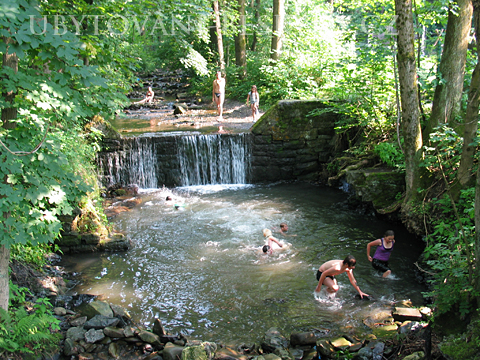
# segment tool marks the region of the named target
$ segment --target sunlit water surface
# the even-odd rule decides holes
[[[182,333],[207,341],[246,343],[258,341],[269,328],[275,326],[286,336],[295,331],[315,331],[329,335],[350,332],[370,332],[361,320],[374,313],[389,308],[397,301],[411,300],[414,305],[422,305],[421,286],[414,280],[414,264],[422,250],[405,230],[348,209],[344,202],[348,196],[339,190],[300,183],[255,186],[208,186],[142,191],[143,204],[130,211],[120,214],[114,221],[114,226],[132,239],[134,246],[129,252],[64,256],[63,264],[69,270],[79,273],[80,282],[74,292],[100,295],[106,301],[126,307],[136,321],[148,326],[154,318],[159,318],[170,333]],[[345,274],[338,275],[340,290],[334,299],[328,299],[325,294],[318,300],[314,296],[316,270],[323,262],[333,259],[342,259],[351,253],[358,259],[354,274],[361,289],[372,296],[371,302],[354,298],[356,293]],[[385,280],[373,270],[366,256],[366,243],[380,237],[388,228],[396,231],[396,242],[390,263],[394,276]],[[290,233],[298,236],[285,237],[275,231],[273,235],[289,244],[286,249],[267,256],[259,250],[264,243],[262,228],[277,228],[281,222],[288,222]],[[173,195],[175,203],[183,206],[178,209],[164,201],[167,195]]]

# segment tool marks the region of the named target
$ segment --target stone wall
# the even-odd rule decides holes
[[[252,183],[267,182],[282,180],[316,180],[323,164],[328,163],[335,152],[341,150],[335,147],[336,142],[335,125],[338,115],[332,112],[324,111],[322,115],[308,116],[311,111],[317,109],[328,109],[327,105],[319,100],[284,100],[279,102],[265,113],[252,129],[251,172],[249,178]]]

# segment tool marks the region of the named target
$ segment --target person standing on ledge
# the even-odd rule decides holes
[[[252,112],[253,123],[254,122],[255,122],[259,113],[259,94],[255,85],[253,85],[250,92],[248,93],[246,102],[248,106],[249,101],[250,99],[250,105]]]
[[[346,272],[349,279],[352,285],[357,291],[359,293],[361,300],[364,297],[369,297],[369,295],[362,292],[357,284],[355,279],[353,275],[353,270],[356,265],[356,259],[352,255],[348,255],[344,260],[331,260],[321,265],[317,272],[316,277],[318,281],[318,284],[315,290],[316,295],[320,293],[322,285],[325,285],[327,288],[327,292],[331,294],[335,294],[339,289],[335,276]]]
[[[217,106],[218,121],[221,121],[223,118],[223,105],[225,98],[225,88],[226,82],[225,78],[222,78],[221,73],[219,70],[216,74],[216,79],[213,81],[212,100]]]
[[[373,268],[383,273],[384,278],[390,275],[391,273],[388,262],[392,252],[395,241],[394,236],[394,232],[391,230],[387,230],[385,233],[383,238],[375,240],[367,244],[367,256],[368,260],[372,263]],[[377,246],[373,259],[370,255],[371,246]]]

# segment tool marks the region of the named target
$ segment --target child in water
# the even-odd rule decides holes
[[[384,278],[390,275],[391,273],[388,262],[395,242],[394,237],[394,232],[391,230],[387,230],[385,233],[383,238],[375,240],[367,244],[367,256],[369,261],[372,262],[372,266],[377,270],[383,272],[383,276]],[[370,251],[372,246],[378,246],[372,259],[370,255]]]
[[[271,230],[267,229],[264,229],[263,232],[264,237],[268,238],[267,239],[267,244],[263,246],[262,251],[265,253],[272,254],[273,252],[273,243],[276,243],[279,247],[283,247],[283,245],[279,240],[272,236],[272,234]]]

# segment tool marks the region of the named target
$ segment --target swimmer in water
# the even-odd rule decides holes
[[[353,287],[357,290],[362,300],[364,296],[369,298],[369,295],[362,292],[357,284],[353,274],[353,270],[356,265],[356,259],[352,255],[348,255],[344,260],[331,260],[321,265],[317,272],[316,277],[318,281],[318,284],[315,290],[315,294],[319,294],[323,285],[325,285],[326,289],[329,294],[335,294],[339,289],[335,276],[346,272],[349,279]]]
[[[273,244],[276,243],[279,247],[283,247],[283,245],[279,240],[272,236],[272,234],[271,230],[267,229],[264,229],[263,232],[264,237],[268,238],[267,239],[267,245],[263,246],[262,250],[264,253],[271,254],[273,253]]]
[[[287,234],[288,229],[288,225],[284,222],[280,224],[280,233],[284,236],[288,236],[295,237],[298,235],[294,234]]]

